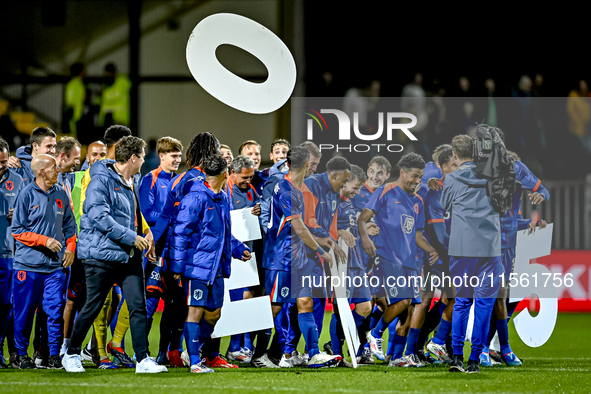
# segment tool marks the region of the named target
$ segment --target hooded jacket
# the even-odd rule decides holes
[[[499,214],[493,210],[491,199],[487,194],[487,180],[478,178],[474,170],[475,164],[470,161],[464,163],[455,171],[445,177],[440,204],[444,211],[451,211],[451,229],[449,241],[449,255],[457,257],[495,257],[501,255],[501,238]]]
[[[69,202],[69,198],[65,190],[60,185],[54,185],[46,192],[35,183],[31,182],[20,191],[16,202],[12,222],[12,234],[16,241],[16,252],[14,258],[14,270],[19,270],[46,273],[51,273],[62,269],[62,259],[66,249],[75,252],[76,248],[76,224],[73,212]],[[45,246],[49,237],[54,238],[63,245],[61,251],[54,253]]]
[[[206,182],[193,182],[188,194],[183,198],[180,204],[176,221],[173,227],[169,253],[172,272],[183,274],[185,278],[198,280],[210,284],[218,277],[229,278],[231,271],[231,262],[232,256],[240,260],[244,251],[249,249],[246,245],[232,237],[230,210],[231,203],[228,196],[223,190],[218,193],[214,193]]]
[[[15,172],[21,176],[24,182],[25,186],[32,182],[36,178],[31,168],[32,155],[31,157],[32,147],[29,145],[26,146],[23,146],[17,149],[16,156],[21,162],[21,167],[15,169]]]
[[[83,212],[80,222],[80,240],[78,250],[78,258],[85,260],[90,259],[112,264],[127,263],[138,235],[137,226],[141,218],[139,199],[132,189],[115,170],[113,160],[106,159],[95,162],[89,170],[91,178],[86,191],[86,198],[83,204]]]

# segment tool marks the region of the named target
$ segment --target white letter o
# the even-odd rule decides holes
[[[286,45],[273,33],[261,24],[240,15],[225,13],[219,13],[207,17],[197,24],[188,41],[186,51],[187,64],[194,78],[208,93],[229,106],[244,112],[256,114],[264,114],[272,112],[283,106],[290,97],[296,83],[296,68],[294,59]],[[259,59],[268,69],[268,79],[262,83],[249,82],[232,73],[219,62],[215,54],[217,47],[224,44],[234,45],[246,51]]]

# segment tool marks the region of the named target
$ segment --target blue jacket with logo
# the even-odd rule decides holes
[[[31,154],[32,148],[29,144],[28,146],[23,146],[17,149],[15,156],[20,160],[21,166],[20,168],[16,168],[15,172],[21,176],[26,186],[34,180],[35,176],[31,168],[31,164],[32,158]]]
[[[7,218],[10,209],[14,209],[17,197],[19,193],[25,186],[20,176],[13,170],[8,168],[0,180],[0,258],[12,258],[14,249],[14,238],[12,237],[11,224]]]
[[[166,189],[166,198],[165,202],[160,208],[158,217],[155,226],[151,229],[156,243],[156,253],[158,256],[167,257],[168,254],[167,247],[170,242],[170,233],[169,229],[174,223],[180,203],[183,198],[189,191],[192,185],[195,181],[203,182],[206,176],[200,167],[195,167],[174,177],[168,185]]]
[[[78,257],[83,260],[90,259],[111,263],[127,263],[134,246],[138,233],[136,229],[138,221],[141,226],[141,218],[136,216],[137,212],[135,198],[139,207],[139,200],[132,189],[121,177],[114,168],[115,160],[105,159],[96,162],[89,168],[91,180],[86,191],[86,198],[83,205],[83,214],[80,221],[80,240],[78,250]],[[141,253],[135,249],[134,253]]]
[[[164,172],[161,166],[156,169],[151,171],[144,176],[141,181],[139,194],[142,212],[146,221],[150,227],[154,227],[161,214],[160,211],[165,204],[167,197],[167,189],[172,179],[177,174]]]
[[[54,185],[46,192],[32,181],[20,191],[16,202],[12,222],[12,234],[16,241],[16,252],[14,258],[14,269],[19,270],[46,273],[51,273],[62,269],[62,259],[66,249],[76,252],[76,235],[77,227],[74,215],[69,202],[69,198],[65,190],[60,185]],[[56,239],[63,245],[61,251],[54,253],[45,246],[49,237]]]
[[[499,214],[493,210],[491,200],[487,193],[487,180],[478,178],[474,170],[475,164],[470,161],[464,163],[455,171],[445,177],[440,204],[444,211],[451,211],[451,228],[448,251],[450,256],[459,257],[495,257],[501,255],[501,235]]]
[[[229,278],[231,271],[231,262],[232,256],[237,259],[241,258],[245,250],[249,250],[247,246],[233,237],[231,233],[230,201],[228,196],[223,190],[215,194],[205,182],[193,182],[188,194],[181,201],[175,223],[172,229],[172,234],[169,255],[171,263],[170,270],[175,273],[183,274],[185,278],[198,280],[210,284],[218,277]]]

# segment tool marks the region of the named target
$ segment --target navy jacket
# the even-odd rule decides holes
[[[25,186],[20,176],[15,171],[8,168],[0,181],[0,258],[12,258],[14,249],[14,238],[12,237],[11,224],[7,218],[10,209],[14,209],[17,197],[19,193]]]
[[[463,164],[455,171],[445,177],[440,204],[444,211],[451,211],[451,228],[448,251],[450,256],[475,257],[495,257],[501,255],[501,236],[499,214],[493,210],[491,200],[487,193],[487,180],[478,178],[474,172],[475,164],[471,161]]]
[[[32,182],[21,190],[16,203],[12,221],[12,234],[16,241],[16,252],[14,258],[14,269],[18,270],[47,273],[51,273],[62,269],[62,258],[66,249],[75,252],[76,248],[76,237],[77,225],[69,202],[69,198],[65,190],[60,185],[54,185],[46,192]],[[51,252],[45,245],[49,237],[53,238],[60,242],[64,248],[58,253]]]
[[[86,191],[86,198],[83,205],[83,212],[80,223],[81,230],[78,251],[78,257],[84,260],[91,259],[111,263],[127,263],[138,233],[137,228],[138,222],[141,227],[141,219],[139,211],[139,200],[132,189],[114,169],[114,160],[105,159],[95,162],[90,169],[91,180]],[[133,253],[142,253],[136,249]]]
[[[193,182],[188,194],[181,200],[175,224],[172,229],[172,234],[169,255],[171,263],[170,270],[175,273],[183,274],[185,278],[198,280],[210,284],[218,277],[229,278],[231,271],[231,262],[232,256],[238,259],[242,257],[244,251],[249,250],[246,245],[234,238],[231,233],[230,201],[228,196],[223,190],[219,193],[215,194],[205,182]]]
[[[140,203],[144,217],[150,227],[154,227],[160,215],[160,211],[166,202],[167,196],[167,188],[172,179],[177,174],[173,173],[166,173],[160,166],[158,168],[149,172],[142,178],[140,186]]]
[[[31,152],[32,149],[30,145],[26,145],[28,146],[23,146],[17,149],[15,156],[19,159],[21,164],[21,168],[15,169],[16,173],[20,175],[25,183],[25,186],[34,181],[35,176],[31,168],[31,163],[32,159]]]

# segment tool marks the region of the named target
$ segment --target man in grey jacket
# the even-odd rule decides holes
[[[474,171],[475,165],[472,161],[473,151],[473,139],[466,135],[457,135],[452,141],[453,154],[459,169],[445,177],[441,205],[444,211],[451,211],[451,230],[449,242],[450,270],[457,293],[453,312],[452,339],[454,354],[449,372],[463,372],[463,348],[471,305],[475,302],[475,312],[471,352],[466,372],[470,373],[479,372],[479,356],[486,342],[493,305],[499,289],[502,270],[501,261],[501,238],[499,214],[493,210],[491,199],[487,194],[487,180],[478,178]]]

